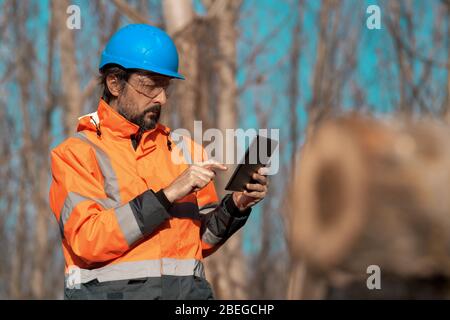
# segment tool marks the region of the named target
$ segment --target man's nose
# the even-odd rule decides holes
[[[167,101],[167,97],[166,92],[167,91],[163,90],[154,98],[153,102],[155,103],[159,103],[160,105],[164,105]]]

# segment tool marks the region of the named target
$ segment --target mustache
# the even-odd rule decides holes
[[[150,112],[152,112],[158,114],[159,114],[161,110],[161,106],[160,104],[156,104],[154,105],[153,105],[144,110],[143,114],[145,115],[146,114]]]

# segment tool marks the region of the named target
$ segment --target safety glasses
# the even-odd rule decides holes
[[[155,98],[164,90],[167,98],[171,93],[171,88],[170,83],[167,84],[163,86],[157,85],[142,84],[134,85],[127,80],[126,83],[131,87],[138,93],[150,99],[154,99]]]

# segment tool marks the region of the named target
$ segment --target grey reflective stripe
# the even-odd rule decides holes
[[[122,206],[115,209],[116,218],[124,235],[129,246],[130,246],[136,241],[142,237],[143,235],[136,220],[130,205],[127,203]]]
[[[199,209],[200,214],[206,214],[214,210],[214,209],[220,204],[216,202],[214,203],[208,204],[203,206],[200,208]]]
[[[192,156],[188,147],[186,143],[186,140],[184,136],[173,132],[171,132],[170,135],[173,141],[174,138],[179,142],[175,143],[178,148],[180,149],[187,164],[192,164],[193,162]]]
[[[80,203],[84,201],[93,201],[99,203],[103,208],[108,209],[113,207],[115,203],[110,199],[94,199],[83,196],[75,192],[69,192],[65,200],[62,208],[60,214],[59,225],[63,236],[64,232],[64,227],[68,220],[72,212],[76,206]]]
[[[106,210],[108,209],[115,208],[114,212],[120,227],[129,246],[142,237],[142,234],[135,217],[128,203],[121,206],[120,193],[117,177],[113,169],[109,156],[98,146],[88,139],[88,138],[84,132],[78,132],[73,136],[87,143],[94,148],[96,159],[102,173],[104,182],[104,191],[108,198],[104,199],[93,199],[85,197],[73,192],[68,194],[64,203],[59,222],[62,236],[64,236],[64,226],[76,205],[83,201],[89,200],[97,202]]]
[[[206,229],[202,236],[202,241],[212,245],[215,245],[219,243],[222,239],[222,238],[215,235],[207,228]]]
[[[222,238],[215,235],[210,229],[206,228],[201,237],[202,241],[212,245],[215,245],[222,241]],[[202,206],[200,209],[200,213],[201,215],[205,215],[214,210],[220,204],[218,203],[213,203]]]
[[[108,197],[116,202],[116,206],[120,204],[120,194],[117,176],[114,171],[108,155],[98,146],[88,139],[84,132],[78,132],[73,136],[90,144],[94,149],[96,154],[96,158],[101,170],[102,174],[104,178],[104,191]]]
[[[69,218],[70,215],[75,207],[80,203],[84,201],[91,200],[74,192],[69,192],[68,195],[67,195],[60,213],[59,226],[60,224],[61,233],[64,234],[64,226]]]
[[[166,258],[162,258],[161,273],[163,275],[186,276],[194,275],[204,277],[204,270],[202,262],[198,260],[194,259],[186,259]]]
[[[90,270],[86,269],[79,269],[76,279],[72,278],[75,284],[86,283],[96,279],[100,282],[124,280],[131,279],[151,277],[159,277],[163,275],[182,276],[196,276],[205,278],[204,267],[201,261],[194,259],[185,259],[163,258],[162,259],[126,262],[109,265],[104,267]]]

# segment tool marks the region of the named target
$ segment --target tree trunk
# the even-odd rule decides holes
[[[218,60],[215,66],[218,78],[217,115],[216,127],[225,135],[225,129],[230,128],[235,128],[237,124],[237,91],[235,79],[236,79],[236,44],[237,40],[236,21],[241,2],[236,0],[222,2],[223,10],[217,17],[217,38]],[[247,278],[246,273],[246,264],[242,252],[242,235],[239,231],[220,249],[213,256],[207,260],[207,271],[209,271],[213,286],[215,288],[217,297],[223,299],[243,299],[247,298],[246,291]],[[225,194],[224,187],[232,172],[231,166],[226,174],[221,175],[216,182],[217,191],[221,197]],[[224,149],[222,159],[226,159]],[[225,143],[231,143],[229,140]]]
[[[57,26],[60,53],[62,86],[63,91],[65,108],[64,117],[64,128],[66,136],[73,132],[75,132],[78,119],[81,115],[82,105],[82,99],[79,76],[78,73],[78,63],[76,57],[76,53],[82,48],[78,48],[75,42],[75,35],[78,30],[70,30],[66,25],[66,20],[68,16],[66,12],[67,8],[70,4],[70,0],[52,0],[53,9],[55,13],[55,22]]]
[[[446,99],[444,109],[444,120],[448,123],[450,123],[450,44],[447,44],[447,69],[446,90]],[[450,21],[450,3],[446,2],[447,16],[447,20]],[[447,23],[447,37],[449,40],[450,36],[450,23]]]
[[[330,87],[329,82],[331,82],[331,70],[330,61],[333,54],[329,47],[334,40],[330,33],[328,23],[337,4],[336,0],[324,0],[320,9],[318,22],[319,28],[318,40],[316,52],[316,59],[313,74],[312,98],[308,106],[308,123],[305,134],[307,139],[313,135],[315,129],[326,116],[331,109],[330,100],[331,93],[325,89]],[[290,255],[290,271],[287,295],[288,299],[307,298],[318,298],[323,291],[323,280],[317,275],[311,273],[311,269],[306,262],[297,260],[296,256]],[[290,224],[293,218],[292,216],[295,212],[294,208],[288,207],[289,217],[285,220]],[[299,49],[296,48],[294,42],[291,54],[295,54]],[[294,160],[290,172],[299,171],[294,166]],[[295,94],[293,87],[291,89],[291,95]],[[288,241],[288,248],[292,245],[291,241]],[[291,229],[290,225],[286,225],[286,229]],[[313,279],[314,285],[309,282]],[[295,159],[295,154],[292,155],[293,159]],[[294,59],[293,55],[290,59]]]
[[[31,278],[31,287],[33,297],[40,299],[44,298],[46,293],[45,279],[46,267],[48,260],[48,244],[49,240],[48,233],[48,227],[50,220],[50,212],[48,208],[47,197],[48,174],[50,167],[48,157],[44,156],[41,160],[40,167],[38,171],[37,187],[34,193],[34,201],[36,205],[36,224],[34,244],[35,245],[33,267]],[[48,29],[48,36],[49,42],[47,56],[47,83],[46,87],[47,95],[47,100],[44,107],[41,134],[39,142],[39,152],[45,151],[46,156],[50,150],[51,115],[54,105],[54,96],[52,88],[53,80],[54,34],[56,34],[54,12],[51,2],[50,4],[51,18]]]
[[[308,125],[306,129],[306,136],[309,137],[313,132],[317,124],[324,118],[331,107],[331,106],[326,103],[330,100],[326,98],[331,95],[331,92],[326,92],[327,82],[331,81],[331,70],[329,67],[330,56],[334,53],[330,52],[329,45],[332,42],[330,38],[328,23],[337,4],[335,0],[324,0],[321,6],[319,17],[319,31],[317,48],[316,53],[317,58],[314,66],[313,79],[313,95],[310,103],[308,107]]]
[[[29,71],[26,66],[30,65],[29,54],[30,45],[26,30],[24,28],[25,22],[28,15],[27,6],[15,2],[14,11],[15,36],[17,48],[15,57],[16,73],[17,80],[20,92],[20,110],[22,118],[22,127],[20,157],[21,155],[20,168],[20,175],[18,195],[18,214],[15,226],[15,251],[12,258],[10,285],[10,296],[17,299],[25,297],[22,284],[25,283],[24,274],[27,250],[27,206],[30,202],[29,191],[30,190],[35,178],[32,165],[28,160],[32,154],[32,148],[31,125],[29,110],[30,93],[29,88]]]
[[[198,92],[198,70],[196,34],[196,26],[194,22],[194,13],[191,0],[163,0],[163,13],[165,24],[167,31],[174,39],[179,55],[179,72],[185,76],[185,80],[180,80],[173,83],[175,87],[174,93],[165,109],[164,115],[162,121],[170,123],[193,132],[195,116],[195,109]],[[174,116],[176,115],[178,119],[171,118],[174,120],[179,120],[179,125],[173,121],[169,121],[169,116]]]

